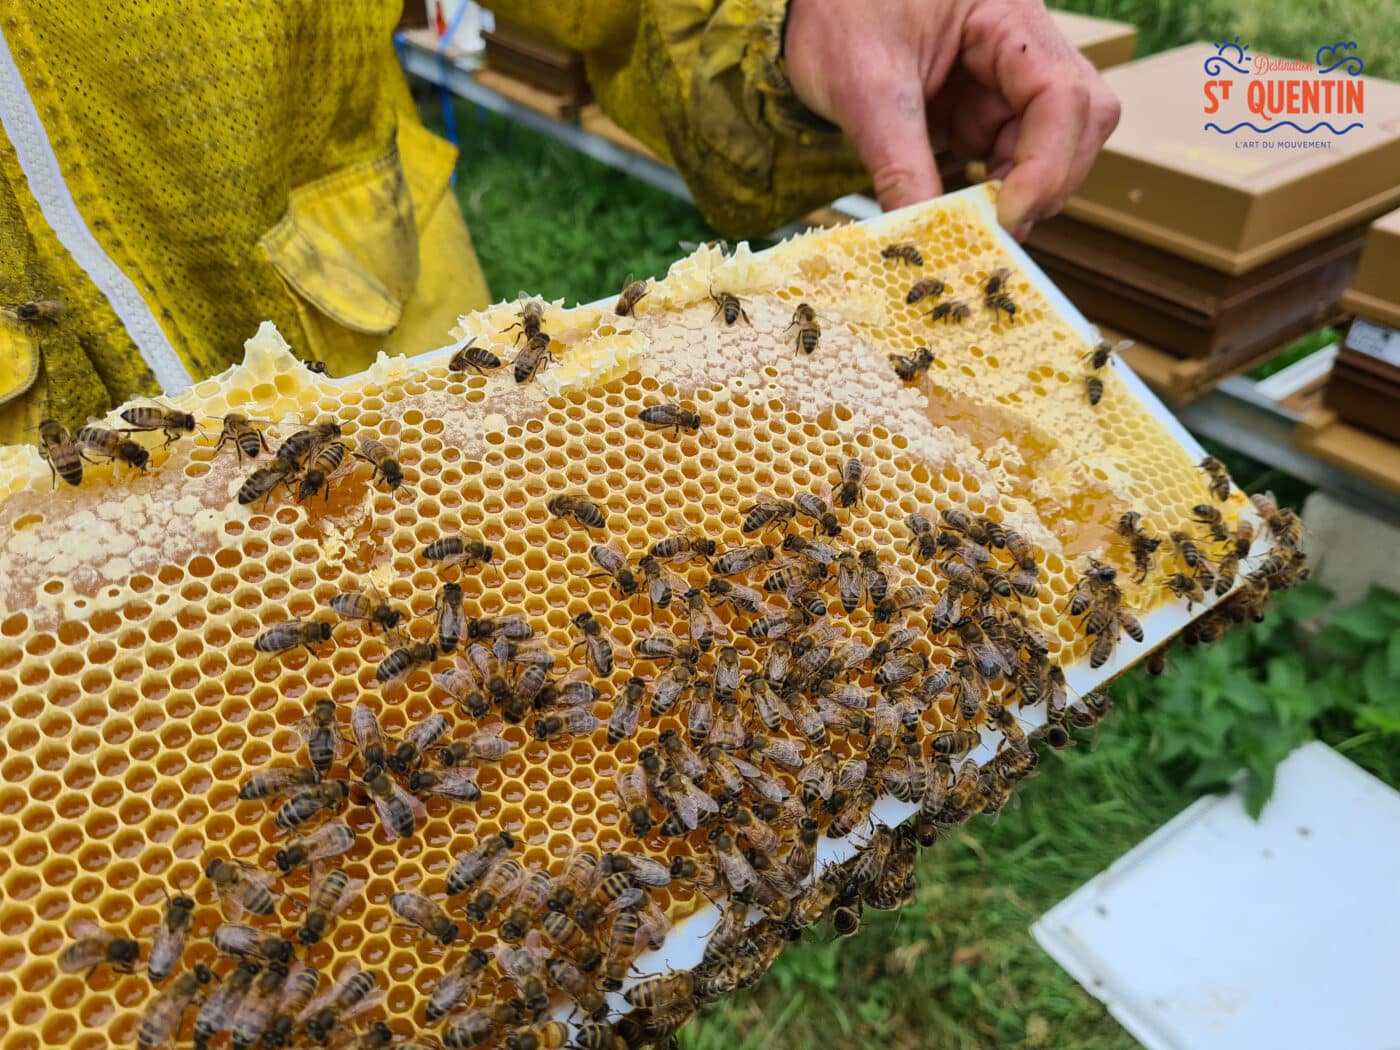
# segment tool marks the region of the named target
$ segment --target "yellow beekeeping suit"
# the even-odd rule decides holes
[[[26,431],[47,413],[73,426],[131,397],[179,387],[240,361],[243,342],[264,318],[275,321],[301,356],[343,375],[365,367],[379,349],[414,353],[443,344],[457,315],[486,304],[486,286],[448,182],[456,151],[421,128],[392,47],[396,0],[233,0],[195,5],[136,0],[96,7],[78,0],[9,5],[0,27],[0,306],[44,299],[63,301],[67,312],[51,321],[0,320],[0,443],[33,439]],[[590,76],[605,110],[682,169],[708,218],[725,233],[760,233],[858,184],[859,163],[834,130],[805,115],[788,90],[779,57],[785,0],[581,0],[490,5],[587,53]]]

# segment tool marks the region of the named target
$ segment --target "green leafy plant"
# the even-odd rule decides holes
[[[1303,637],[1299,625],[1316,617],[1332,601],[1332,594],[1317,585],[1305,585],[1279,596],[1263,622],[1229,633],[1217,643],[1174,660],[1167,674],[1158,680],[1136,673],[1125,677],[1114,689],[1115,697],[1151,725],[1153,755],[1191,791],[1220,790],[1243,771],[1246,807],[1256,817],[1272,792],[1277,764],[1300,744],[1320,736],[1336,744],[1359,746],[1379,737],[1400,735],[1400,595],[1376,587],[1364,601],[1333,612],[1320,632],[1310,640]]]

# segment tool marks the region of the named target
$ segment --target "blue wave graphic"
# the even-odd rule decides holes
[[[1359,76],[1364,70],[1364,63],[1359,56],[1350,55],[1337,59],[1338,50],[1355,50],[1358,45],[1353,41],[1340,41],[1334,44],[1319,47],[1315,55],[1315,62],[1318,74],[1326,74],[1342,67],[1348,76]],[[1331,64],[1323,65],[1330,59],[1335,59]]]
[[[1240,122],[1228,128],[1223,128],[1213,122],[1209,122],[1204,125],[1204,130],[1213,130],[1222,134],[1230,134],[1246,127],[1257,133],[1268,133],[1284,127],[1290,127],[1303,134],[1312,134],[1320,128],[1326,128],[1333,134],[1342,135],[1352,130],[1364,127],[1362,122],[1354,122],[1341,129],[1336,128],[1326,121],[1319,122],[1310,127],[1305,128],[1288,119],[1265,127],[1259,127],[1247,121]]]
[[[1227,67],[1237,73],[1249,75],[1250,71],[1248,67],[1242,67],[1219,55],[1211,55],[1203,63],[1204,70],[1208,76],[1218,77],[1222,69]]]

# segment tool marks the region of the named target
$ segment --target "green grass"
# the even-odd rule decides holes
[[[637,277],[664,275],[669,264],[683,253],[679,241],[703,242],[716,236],[693,206],[492,114],[479,121],[474,107],[460,102],[456,110],[461,150],[456,191],[494,299],[512,298],[521,290],[547,297],[586,302],[618,291],[630,272]],[[424,104],[425,119],[439,131],[442,126],[436,101]]]
[[[1044,911],[1119,857],[1193,800],[1184,770],[1159,760],[1160,735],[1149,688],[1136,676],[1115,691],[1119,704],[1094,744],[1043,757],[1041,770],[995,820],[978,819],[923,855],[919,865],[920,887],[913,903],[894,915],[867,911],[863,934],[839,943],[815,936],[787,951],[758,987],[708,1010],[681,1034],[681,1045],[694,1050],[828,1046],[1117,1048],[1135,1044],[1099,1004],[1039,949],[1027,929]],[[496,117],[479,121],[473,106],[458,104],[462,154],[457,189],[494,297],[512,297],[518,290],[584,301],[612,293],[628,276],[660,275],[678,254],[677,242],[715,237],[694,208]],[[1139,56],[1187,42],[1239,35],[1256,50],[1309,59],[1320,43],[1356,39],[1370,75],[1400,77],[1400,17],[1385,3],[1224,0],[1070,0],[1057,6],[1132,22],[1140,28]],[[1322,737],[1395,784],[1400,776],[1394,735],[1357,727],[1350,717],[1332,712],[1321,726]],[[1224,449],[1215,448],[1249,492],[1270,488],[1295,506],[1307,488]],[[436,101],[427,100],[424,114],[434,123]],[[1305,655],[1309,667],[1325,658]]]

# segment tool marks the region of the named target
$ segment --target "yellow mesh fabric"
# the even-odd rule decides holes
[[[681,170],[706,219],[720,231],[733,236],[750,236],[779,226],[806,211],[869,184],[855,151],[838,132],[823,130],[791,93],[781,55],[786,0],[592,0],[584,3],[541,4],[526,0],[499,0],[491,5],[497,13],[547,31],[562,43],[585,52],[590,80],[604,111]]]
[[[239,359],[242,335],[270,317],[285,331],[307,335],[292,282],[274,266],[259,242],[285,219],[294,192],[352,182],[367,169],[382,169],[399,215],[412,220],[394,252],[383,254],[372,240],[386,232],[343,221],[335,231],[376,262],[418,260],[418,236],[439,210],[455,153],[419,128],[390,42],[399,4],[215,3],[191,9],[149,1],[94,9],[74,0],[12,7],[4,24],[5,39],[36,105],[71,192],[100,245],[143,294],[187,368],[198,378]],[[118,331],[83,313],[67,318],[90,364],[68,357],[48,367],[55,394],[80,402],[84,414],[147,390]],[[325,359],[335,373],[361,369],[387,341],[381,332],[373,341],[292,337],[299,355]],[[457,312],[484,304],[485,288],[467,242],[460,238],[446,260],[456,271],[460,300],[432,320],[440,332]],[[3,215],[7,227],[35,230],[43,220],[31,207],[22,225]],[[390,285],[405,281],[402,269],[373,276]],[[417,293],[411,278],[395,289],[401,301]],[[24,183],[16,166],[6,162],[6,181]],[[65,294],[80,283],[80,274],[64,273]],[[429,341],[421,331],[404,342],[423,348]],[[63,254],[48,244],[44,258]]]

